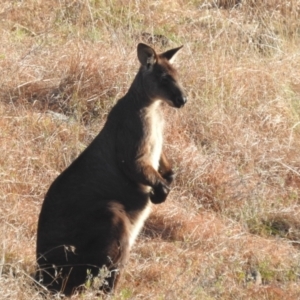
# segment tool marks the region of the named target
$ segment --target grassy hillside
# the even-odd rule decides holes
[[[172,160],[177,176],[168,200],[164,204],[155,206],[152,214],[136,243],[118,289],[109,299],[226,299],[300,299],[300,66],[300,1],[254,0],[191,1],[177,0],[151,1],[111,0],[34,0],[20,1],[2,0],[0,7],[0,275],[0,299],[51,299],[48,294],[43,298],[32,284],[31,274],[35,267],[35,248],[37,221],[43,198],[51,182],[86,147],[101,128],[111,107],[127,90],[138,68],[135,45],[142,40],[160,51],[184,44],[176,65],[189,98],[188,104],[181,110],[164,107],[167,122],[165,148]],[[76,299],[94,299],[96,292],[91,288],[84,295],[72,297]]]

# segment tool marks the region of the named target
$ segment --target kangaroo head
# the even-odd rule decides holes
[[[143,80],[143,89],[151,100],[151,101],[160,100],[167,102],[171,106],[178,108],[182,107],[186,103],[187,99],[177,79],[177,73],[172,64],[176,54],[183,46],[172,49],[160,54],[157,54],[154,49],[147,45],[142,43],[139,43],[137,49],[138,58],[141,64],[141,72]]]

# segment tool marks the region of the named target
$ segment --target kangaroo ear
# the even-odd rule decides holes
[[[139,43],[137,47],[137,52],[138,58],[141,64],[146,67],[149,68],[154,64],[157,62],[157,56],[154,50],[149,46],[145,44],[141,43]]]
[[[177,55],[176,55],[178,52],[183,46],[178,47],[167,51],[159,55],[164,58],[165,58],[171,63],[173,63]]]

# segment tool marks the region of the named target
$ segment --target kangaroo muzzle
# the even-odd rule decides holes
[[[175,107],[178,108],[180,108],[184,106],[187,101],[187,97],[183,95],[184,96],[176,97],[173,102]]]

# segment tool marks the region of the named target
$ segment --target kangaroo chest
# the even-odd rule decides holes
[[[162,116],[160,112],[158,111],[159,107],[158,107],[160,103],[155,103],[147,112],[145,118],[146,125],[144,145],[144,159],[148,160],[155,170],[158,170],[160,157],[162,152],[163,140],[163,133],[164,121]]]

